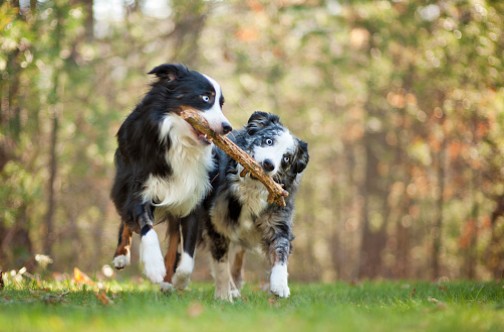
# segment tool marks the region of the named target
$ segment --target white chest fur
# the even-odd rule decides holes
[[[183,217],[190,213],[193,208],[201,201],[210,188],[207,172],[214,167],[212,159],[212,150],[211,145],[205,145],[200,142],[193,133],[190,125],[176,115],[168,114],[160,126],[160,142],[163,142],[169,136],[171,141],[171,145],[165,156],[167,163],[172,167],[172,172],[169,176],[163,177],[155,176],[151,174],[144,185],[145,188],[142,194],[144,202],[152,201],[157,202],[155,205],[166,209],[173,215]]]
[[[261,232],[255,225],[253,220],[262,213],[267,206],[267,199],[268,193],[263,184],[256,180],[253,180],[248,177],[232,184],[231,190],[239,200],[242,207],[238,221],[235,225],[226,222],[222,222],[227,214],[227,198],[224,196],[218,200],[212,212],[213,216],[213,220],[218,231],[228,236],[232,242],[239,243],[245,247],[252,248],[260,244],[261,236]]]
[[[239,200],[244,210],[248,211],[252,215],[259,216],[262,211],[266,208],[267,204],[268,191],[264,185],[260,181],[251,179],[248,174],[247,177],[239,181],[234,183],[231,187],[231,191],[235,193]],[[243,167],[239,164],[238,173],[240,173]]]

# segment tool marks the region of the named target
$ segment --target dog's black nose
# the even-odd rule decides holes
[[[223,130],[223,134],[226,134],[232,131],[232,128],[230,124],[226,122],[223,122],[222,125]]]
[[[274,165],[272,161],[268,159],[267,159],[263,161],[262,164],[263,169],[268,172],[272,171],[274,169]]]

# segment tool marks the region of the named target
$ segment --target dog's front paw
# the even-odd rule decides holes
[[[194,268],[194,260],[191,256],[184,252],[181,257],[180,263],[176,270],[174,276],[173,274],[172,280],[173,284],[176,289],[181,290],[186,289],[189,283],[191,275]]]
[[[215,295],[215,299],[229,302],[233,302],[233,295],[229,287],[225,287],[221,288],[216,288]]]
[[[230,290],[230,294],[232,299],[240,298],[241,296],[241,295],[239,290],[235,288]]]
[[[130,264],[130,257],[129,253],[126,255],[119,255],[115,257],[114,256],[113,263],[114,267],[118,270],[122,269],[128,265]]]
[[[164,264],[164,260],[162,254],[157,235],[154,230],[151,229],[141,238],[140,255],[144,270],[144,274],[154,283],[161,283],[164,279],[166,273],[166,269]]]
[[[162,292],[169,293],[174,291],[175,290],[172,284],[164,281],[160,283],[160,288]]]
[[[286,298],[290,296],[290,290],[288,286],[288,279],[287,266],[284,264],[276,264],[273,268],[271,272],[270,283],[270,291],[275,294],[282,298]]]
[[[179,269],[178,268],[175,274],[174,274],[172,278],[173,286],[178,290],[184,290],[188,285],[190,281],[191,272],[185,271],[179,271]]]
[[[232,298],[234,299],[239,298],[241,297],[240,290],[235,284],[233,280],[230,280],[230,293]]]

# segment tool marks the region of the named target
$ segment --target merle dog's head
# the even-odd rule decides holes
[[[222,107],[224,103],[224,97],[220,85],[213,79],[196,71],[190,70],[185,66],[180,64],[163,64],[152,69],[148,74],[154,74],[158,79],[153,85],[152,93],[159,95],[158,99],[166,108],[175,109],[181,106],[189,106],[202,111],[202,116],[208,121],[210,128],[219,134],[226,134],[232,130],[231,125],[222,112]]]
[[[306,168],[309,160],[308,148],[307,143],[299,139],[290,133],[288,129],[281,124],[278,116],[269,113],[261,112],[254,112],[249,119],[245,129],[247,137],[246,141],[247,145],[246,149],[251,155],[262,167],[266,173],[274,178],[279,182],[285,181],[285,177],[289,177],[293,179]]]

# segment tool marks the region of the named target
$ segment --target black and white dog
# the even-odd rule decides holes
[[[177,114],[181,105],[189,106],[199,110],[212,129],[219,134],[226,134],[233,129],[222,112],[224,100],[220,85],[212,78],[178,64],[162,64],[149,72],[157,77],[150,90],[124,122],[117,133],[118,147],[115,154],[116,174],[111,196],[122,221],[119,236],[119,242],[113,261],[114,266],[119,270],[130,263],[130,249],[132,232],[141,233],[140,258],[146,276],[152,281],[168,288],[172,285],[163,283],[172,280],[175,287],[184,288],[194,267],[193,258],[198,222],[190,213],[202,200],[211,188],[208,174],[215,167],[212,155],[212,146],[206,138],[197,132]],[[173,278],[166,279],[166,270],[157,234],[153,229],[154,221],[163,221],[168,219],[180,221],[182,230],[183,244],[183,252]]]
[[[206,209],[207,214],[203,234],[203,238],[211,253],[216,287],[215,298],[231,301],[235,297],[240,297],[241,275],[244,249],[262,249],[271,262],[270,288],[271,292],[281,297],[288,297],[290,293],[288,282],[287,262],[292,248],[291,242],[294,238],[292,228],[295,194],[303,172],[309,160],[307,144],[293,135],[280,122],[278,116],[262,112],[254,112],[243,129],[232,132],[229,136],[239,147],[252,156],[272,178],[289,192],[285,208],[267,202],[268,192],[263,184],[249,175],[240,177],[243,167],[217,148],[218,180]],[[229,253],[230,243],[242,248],[237,254],[231,272],[229,264]]]

